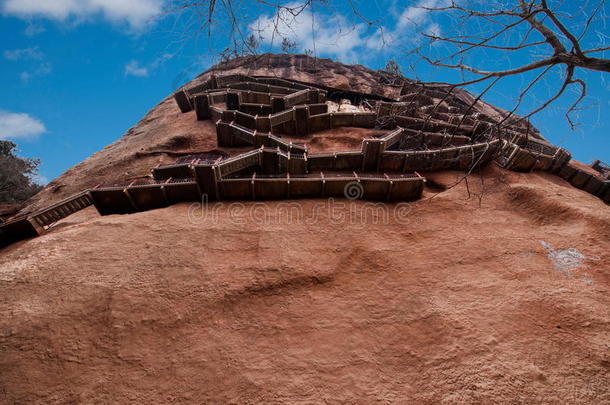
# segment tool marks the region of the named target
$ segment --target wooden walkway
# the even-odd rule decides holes
[[[54,223],[93,204],[101,215],[126,214],[164,207],[181,202],[209,200],[254,200],[343,197],[385,201],[412,201],[421,198],[426,178],[417,173],[441,170],[467,170],[494,162],[507,170],[522,171],[544,170],[555,174],[610,204],[610,169],[600,162],[594,168],[601,174],[595,175],[570,164],[570,152],[529,135],[529,127],[511,126],[500,128],[489,117],[464,115],[449,108],[439,110],[431,97],[415,94],[401,96],[402,102],[392,102],[385,98],[311,85],[292,80],[269,77],[254,77],[238,74],[212,77],[199,85],[182,89],[173,95],[181,112],[195,111],[197,120],[211,119],[216,123],[218,145],[223,147],[252,146],[251,151],[230,158],[219,154],[193,156],[180,159],[174,163],[153,168],[150,180],[118,185],[98,186],[27,216],[18,217],[0,224],[0,246],[39,235]],[[283,140],[283,135],[296,137],[338,127],[378,128],[391,130],[385,136],[364,138],[360,150],[325,153],[309,153],[304,145]],[[365,100],[374,110],[354,113],[329,112],[326,100],[347,95],[354,100]]]

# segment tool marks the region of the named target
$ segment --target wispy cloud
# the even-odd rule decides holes
[[[142,64],[136,60],[132,60],[125,65],[124,72],[125,76],[147,77],[161,66],[167,61],[171,59],[174,55],[170,53],[165,53],[160,56],[156,58],[151,62],[147,64]]]
[[[319,55],[335,55],[344,60],[355,58],[355,48],[363,44],[366,27],[362,24],[353,25],[343,17],[338,15],[312,15],[308,8],[296,16],[284,11],[280,11],[280,15],[262,15],[250,25],[250,31],[260,39],[262,43],[269,45],[278,45],[284,37],[296,42],[297,48],[301,51],[315,49]]]
[[[45,54],[40,51],[38,47],[20,49],[6,50],[3,53],[4,58],[10,61],[16,62],[20,62],[25,65],[25,69],[20,74],[21,81],[25,83],[29,82],[32,78],[49,74],[52,70],[52,64],[44,59],[46,59]]]
[[[28,82],[35,77],[39,76],[43,76],[48,74],[52,72],[52,66],[50,62],[43,62],[29,70],[22,71],[20,74],[20,78],[23,82],[27,83]]]
[[[357,58],[364,58],[371,53],[390,49],[390,46],[400,44],[414,44],[417,40],[417,34],[421,32],[433,33],[440,32],[440,26],[431,21],[429,8],[446,6],[450,0],[422,0],[398,12],[392,20],[374,30],[369,29],[368,25],[363,23],[352,23],[341,15],[317,14],[313,15],[310,9],[306,9],[296,16],[284,11],[274,15],[261,15],[249,26],[250,32],[259,38],[263,44],[278,46],[284,36],[297,44],[298,50],[315,49],[317,54],[325,56],[336,56],[347,62],[357,62]],[[296,3],[285,7],[298,6]]]
[[[26,29],[24,30],[24,34],[29,37],[31,37],[39,34],[44,32],[45,28],[40,24],[35,23],[31,21],[28,21]]]
[[[430,23],[424,31],[426,34],[437,37],[441,37],[442,35],[442,30],[440,25],[436,23]]]
[[[7,59],[12,61],[23,60],[39,60],[44,58],[44,54],[36,47],[30,47],[32,48],[17,49],[9,50],[5,50],[2,55]]]
[[[0,110],[0,139],[26,139],[31,140],[36,138],[47,131],[45,125],[37,119],[25,113],[16,113],[3,110]]]
[[[395,22],[394,26],[380,27],[367,41],[367,46],[372,49],[389,48],[398,44],[414,44],[419,38],[417,34],[424,32],[430,34],[440,33],[440,26],[436,23],[431,21],[431,13],[430,8],[438,8],[446,6],[450,4],[450,0],[421,0],[414,5],[406,7],[400,14]]]
[[[429,15],[430,11],[426,9],[428,8],[441,7],[449,4],[450,2],[446,0],[420,0],[416,5],[405,8],[398,19],[395,30],[399,31],[411,28],[413,26],[420,26],[429,19]]]
[[[139,62],[135,60],[131,60],[125,67],[124,72],[125,76],[146,77],[149,75],[149,69],[143,66],[140,66]]]
[[[49,183],[49,179],[45,176],[38,174],[34,174],[36,175],[31,176],[32,181],[37,184],[45,186],[46,185]]]
[[[0,0],[2,12],[7,15],[30,20],[32,18],[44,18],[59,21],[65,21],[69,19],[80,21],[100,16],[113,23],[126,22],[131,28],[138,29],[142,28],[153,18],[160,14],[163,4],[163,0]]]

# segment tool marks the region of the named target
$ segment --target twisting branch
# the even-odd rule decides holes
[[[415,52],[421,59],[432,66],[446,68],[474,75],[473,79],[465,78],[456,86],[466,86],[486,81],[494,78],[520,75],[543,68],[542,72],[532,79],[521,92],[515,105],[499,124],[504,124],[521,106],[525,95],[555,66],[565,66],[565,77],[556,93],[532,111],[521,117],[518,121],[526,120],[546,108],[563,95],[569,86],[577,84],[580,88],[579,96],[565,113],[567,121],[572,128],[576,126],[571,115],[586,96],[586,83],[581,79],[575,77],[577,69],[610,72],[610,59],[590,57],[589,55],[610,50],[609,46],[599,46],[586,49],[581,41],[603,7],[605,0],[599,0],[591,6],[584,5],[578,12],[584,21],[584,25],[575,23],[569,26],[565,23],[572,20],[576,16],[568,13],[560,14],[557,8],[563,3],[558,1],[554,7],[550,4],[552,0],[513,0],[513,6],[504,9],[497,3],[481,6],[476,8],[467,6],[468,3],[452,0],[450,4],[442,7],[427,7],[426,10],[445,14],[456,13],[460,21],[468,19],[473,27],[475,21],[499,23],[503,28],[481,38],[472,39],[470,35],[437,35],[423,34],[430,43],[439,42],[455,46],[455,51],[439,58],[433,58],[423,52],[421,46]],[[539,49],[544,52],[545,48],[551,52],[542,58],[538,56],[522,66],[496,70],[491,70],[464,63],[464,54],[474,54],[478,50],[485,49],[504,52],[509,61],[511,53],[522,61],[525,49]],[[520,41],[513,41],[516,37],[517,31],[523,23],[530,25]],[[527,41],[533,31],[543,39],[536,41]],[[578,29],[579,34],[575,35],[571,29]],[[593,9],[587,16],[586,9]],[[498,45],[497,40],[506,40]],[[478,62],[486,58],[475,58]]]
[[[422,20],[415,18],[410,19],[410,29],[421,32],[425,41],[418,43],[415,49],[407,54],[410,64],[416,63],[415,58],[437,68],[455,70],[461,74],[461,81],[452,87],[494,83],[500,78],[518,76],[530,78],[520,90],[516,105],[500,120],[502,125],[510,121],[522,105],[526,94],[530,94],[554,66],[565,68],[565,77],[556,93],[535,109],[518,120],[524,120],[541,111],[565,94],[565,89],[573,85],[579,87],[581,93],[565,113],[571,127],[576,125],[570,116],[586,96],[587,85],[578,75],[580,69],[610,73],[610,59],[604,58],[604,52],[610,50],[605,42],[606,0],[590,0],[571,8],[566,0],[530,0],[478,1],[444,0],[440,6],[438,1],[420,2],[419,9],[427,16]],[[243,20],[243,3],[233,0],[169,0],[174,11],[190,11],[199,16],[201,24],[196,31],[207,29],[209,34],[212,26],[226,20],[232,32],[245,42],[247,35],[257,30],[249,27],[248,32],[241,32],[249,22]],[[254,0],[248,4],[256,4],[271,14],[271,29],[272,40],[285,37],[281,30],[292,30],[298,23],[295,18],[308,9],[314,17],[317,4],[329,6],[328,0]],[[396,35],[390,27],[383,27],[384,15],[373,15],[369,9],[359,7],[355,0],[345,0],[331,5],[354,15],[354,20],[366,27],[376,27],[376,33],[385,44],[384,32],[389,31],[391,40],[400,41],[404,36]],[[420,29],[428,19],[438,14],[456,18],[456,25],[444,24],[443,31],[449,34],[427,33]],[[594,29],[599,38],[596,44],[585,35]],[[499,57],[480,57],[483,49]],[[520,66],[513,67],[511,61],[520,61]],[[312,34],[315,38],[315,26],[312,21]],[[445,45],[426,48],[427,44]],[[251,47],[246,45],[247,51],[253,55]],[[494,68],[484,67],[490,61]],[[438,53],[437,57],[431,55],[433,50]],[[502,67],[502,61],[508,62]]]

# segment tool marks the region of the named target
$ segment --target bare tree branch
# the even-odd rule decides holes
[[[583,79],[577,78],[578,69],[603,72],[610,72],[610,59],[603,58],[604,52],[610,50],[605,41],[606,22],[605,0],[591,0],[578,5],[576,10],[564,7],[568,3],[564,0],[511,0],[487,2],[483,1],[472,2],[452,0],[448,4],[437,7],[423,5],[419,7],[423,12],[457,18],[455,26],[443,26],[443,32],[448,31],[450,35],[444,34],[420,32],[425,42],[420,42],[407,56],[413,56],[436,68],[455,70],[462,76],[459,83],[453,83],[450,91],[459,86],[469,86],[486,82],[485,94],[501,77],[520,76],[525,80],[513,107],[501,121],[500,125],[508,122],[524,104],[525,96],[533,92],[552,68],[558,66],[565,69],[565,75],[556,93],[518,120],[525,120],[544,109],[565,94],[565,90],[571,86],[579,86],[579,96],[566,112],[566,117],[571,127],[577,125],[572,121],[571,114],[577,111],[579,103],[586,97],[587,87]],[[174,0],[176,10],[192,10],[200,16],[202,24],[198,32],[205,26],[209,31],[214,24],[219,25],[220,15],[227,18],[231,30],[245,41],[249,33],[242,31],[244,25],[239,11],[234,6],[242,3],[235,0]],[[315,8],[318,4],[329,5],[328,0],[302,0],[295,2],[280,0],[256,0],[252,2],[272,12],[272,45],[276,37],[282,39],[287,34],[280,31],[292,28],[296,23],[295,18],[306,10],[310,11],[312,18],[312,34],[315,39]],[[355,0],[333,3],[351,12],[356,21],[369,27],[376,27],[376,33],[385,45],[384,33],[386,29],[381,23],[383,16],[372,16],[369,9],[360,8]],[[594,28],[598,38],[597,43],[592,43],[590,36],[583,42],[587,33]],[[478,57],[483,49],[498,56],[492,58]],[[424,49],[429,44],[442,44],[434,49],[438,55],[434,57],[430,49]],[[421,21],[412,21],[414,30],[421,25]],[[451,30],[456,31],[462,29],[468,32],[451,35]],[[512,66],[512,61],[520,61],[520,66]],[[246,45],[245,50],[252,53],[252,47]],[[494,68],[482,66],[487,62]],[[390,35],[394,41],[398,40],[395,35]]]

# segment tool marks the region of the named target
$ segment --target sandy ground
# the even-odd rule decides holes
[[[548,174],[516,174],[489,167],[483,177],[472,176],[469,181],[470,198],[465,183],[439,193],[461,175],[454,172],[433,174],[424,200],[406,205],[378,206],[363,202],[313,200],[238,204],[214,203],[205,208],[184,204],[132,215],[99,217],[92,207],[64,220],[46,235],[0,250],[0,403],[13,404],[95,403],[292,404],[453,404],[457,403],[496,404],[610,404],[610,208],[592,196]]]

